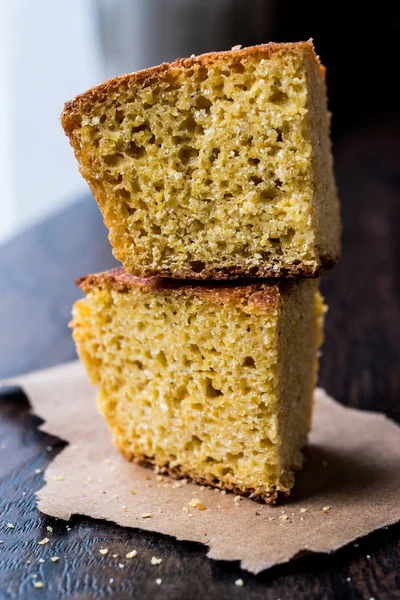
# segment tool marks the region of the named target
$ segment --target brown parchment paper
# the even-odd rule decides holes
[[[276,564],[286,562],[305,551],[329,553],[378,528],[394,523],[400,519],[400,428],[382,415],[345,408],[326,395],[322,389],[317,389],[313,425],[306,463],[290,498],[274,507],[263,505],[247,499],[236,501],[233,494],[225,494],[190,483],[177,482],[166,477],[161,482],[154,472],[126,461],[113,446],[105,424],[96,410],[95,389],[91,387],[81,366],[76,362],[16,378],[11,382],[22,387],[30,400],[34,412],[46,421],[40,428],[69,442],[68,446],[56,457],[45,473],[46,484],[38,493],[38,506],[43,513],[68,520],[73,513],[113,521],[120,525],[155,531],[184,540],[200,542],[209,546],[208,556],[214,559],[240,560],[243,569],[257,573]],[[195,497],[207,508],[199,510],[187,504]]]

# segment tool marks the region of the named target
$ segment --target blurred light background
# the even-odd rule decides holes
[[[295,41],[313,37],[317,51],[328,68],[330,107],[334,114],[333,135],[336,142],[343,133],[379,120],[399,119],[397,87],[399,23],[398,9],[381,3],[352,12],[350,3],[294,3],[283,0],[34,0],[0,0],[0,242],[85,194],[87,187],[77,170],[76,163],[58,120],[65,101],[107,78],[189,54],[272,41]]]

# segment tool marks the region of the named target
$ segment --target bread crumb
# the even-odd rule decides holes
[[[324,506],[322,509],[323,512],[326,513],[330,510],[330,506]]]
[[[129,559],[130,559],[134,558],[137,554],[137,550],[133,550],[131,551],[126,554],[126,558]]]
[[[45,545],[49,542],[49,538],[46,537],[44,538],[40,541],[37,543],[40,545]]]
[[[161,475],[157,475],[156,478],[156,479],[158,482],[162,482],[164,479],[165,478]]]
[[[232,51],[239,50],[243,47],[241,46],[243,45],[239,44],[234,46],[231,48]]]
[[[14,529],[15,527],[15,525],[11,523],[7,523],[7,527],[10,529]]]
[[[157,558],[153,556],[151,559],[151,564],[154,565],[159,565],[162,561],[162,559],[161,558]]]
[[[238,579],[235,581],[235,585],[239,587],[243,587],[244,583],[242,579]]]
[[[285,521],[289,519],[289,518],[287,514],[283,514],[279,517],[280,519]]]
[[[55,476],[52,478],[56,481],[63,481],[64,479],[65,478],[61,475],[57,475],[59,476]]]
[[[57,556],[52,556],[50,560],[54,563],[58,562],[59,561],[59,557]]]
[[[161,577],[160,579],[159,577],[157,580],[156,578],[156,583],[157,585],[161,585],[162,581]]]
[[[195,498],[192,498],[188,503],[188,505],[195,508],[196,507],[199,505],[199,500]]]
[[[87,479],[88,482],[93,482],[93,478],[90,476],[88,476]]]
[[[43,582],[39,581],[34,581],[33,584],[34,587],[38,589],[40,589],[44,587],[44,586]]]
[[[141,518],[145,519],[146,518],[150,518],[153,516],[149,513],[143,513],[141,516]]]
[[[47,526],[46,529],[48,531],[51,533],[53,533],[53,528],[51,526]]]
[[[106,548],[102,548],[99,550],[100,554],[105,555],[108,553],[108,549]]]

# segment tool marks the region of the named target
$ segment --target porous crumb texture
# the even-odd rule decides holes
[[[294,483],[294,472],[302,463],[301,449],[306,445],[317,366],[317,353],[321,340],[323,305],[317,289],[318,280],[306,279],[295,282],[262,283],[235,287],[168,285],[138,281],[117,275],[92,276],[81,283],[87,297],[76,302],[73,311],[73,334],[81,360],[86,367],[92,383],[99,386],[98,405],[108,424],[116,444],[127,457],[142,463],[156,465],[162,471],[272,502],[279,492],[287,494]]]
[[[89,91],[66,104],[62,117],[62,124],[74,148],[82,174],[89,183],[102,211],[115,255],[130,273],[143,276],[156,275],[200,279],[241,277],[316,276],[334,264],[340,254],[340,215],[333,174],[324,72],[310,41],[294,44],[271,44],[190,58],[117,78]]]

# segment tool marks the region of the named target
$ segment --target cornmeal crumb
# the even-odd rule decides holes
[[[53,528],[50,526],[46,526],[46,530],[50,532],[51,533],[53,533]]]
[[[325,514],[326,513],[330,510],[330,506],[324,506],[322,510]]]
[[[40,589],[44,587],[44,586],[43,582],[39,581],[34,581],[33,584],[34,587],[38,589]]]
[[[64,479],[65,478],[61,475],[57,475],[59,476],[55,476],[52,478],[56,481],[63,481]]]
[[[40,541],[37,543],[40,545],[45,545],[49,542],[49,538],[46,537],[44,538]]]
[[[157,558],[153,556],[151,559],[151,564],[154,565],[159,565],[162,561],[162,559],[161,558]]]
[[[131,551],[126,554],[126,558],[129,559],[130,559],[134,558],[137,554],[137,550],[133,550]]]
[[[189,501],[188,505],[192,507],[197,507],[199,504],[199,500],[195,498],[193,498]]]
[[[106,548],[102,548],[99,550],[100,554],[105,555],[108,553],[108,549]]]
[[[241,587],[245,584],[244,583],[242,579],[238,579],[235,581],[235,585],[239,587]]]
[[[59,557],[57,556],[53,556],[52,558],[51,556],[51,560],[54,564],[55,563],[59,561]]]
[[[308,511],[307,510],[306,508],[300,508],[300,513],[304,513]]]
[[[287,514],[283,514],[279,517],[280,519],[285,521],[289,519],[289,518]]]
[[[15,527],[15,525],[11,523],[7,523],[7,527],[10,529],[14,529]]]
[[[93,478],[90,476],[88,476],[87,479],[88,482],[93,482]]]
[[[151,513],[143,513],[141,516],[141,518],[145,519],[146,518],[150,518],[152,517]]]

